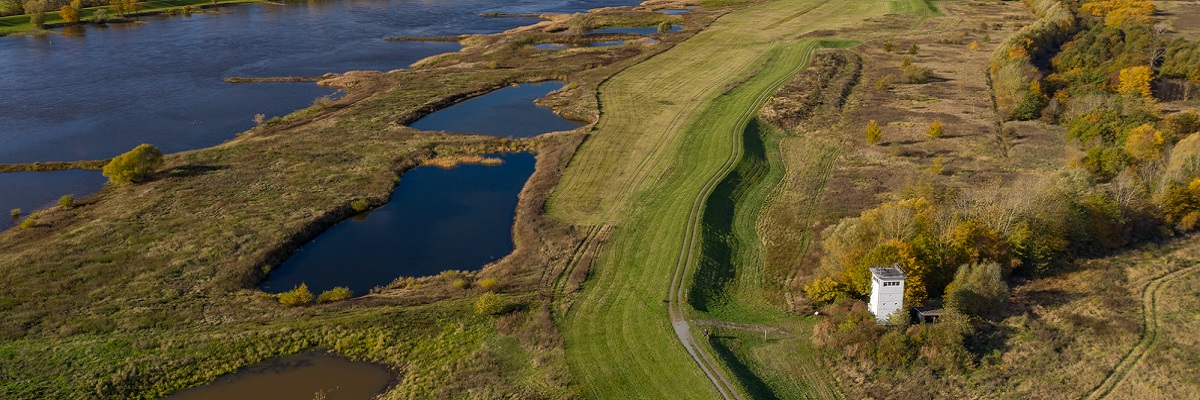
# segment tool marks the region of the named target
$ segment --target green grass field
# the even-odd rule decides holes
[[[819,29],[837,29],[889,11],[888,2],[782,0],[735,11],[675,48],[619,73],[600,87],[601,120],[568,167],[561,184],[547,206],[552,216],[578,225],[613,225],[617,226],[598,257],[591,276],[563,324],[568,360],[585,396],[611,398],[713,398],[719,394],[684,350],[670,328],[665,300],[693,201],[710,178],[720,170],[737,143],[732,136],[741,132],[747,116],[757,112],[764,94],[805,65],[818,41],[798,39],[801,34]]]

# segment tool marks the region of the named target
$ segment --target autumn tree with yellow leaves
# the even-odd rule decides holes
[[[1147,98],[1152,97],[1151,87],[1151,83],[1153,79],[1153,72],[1151,68],[1146,66],[1139,66],[1122,69],[1119,73],[1119,81],[1118,92],[1125,94],[1139,94]]]

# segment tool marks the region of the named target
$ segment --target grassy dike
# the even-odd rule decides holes
[[[131,17],[176,12],[181,12],[185,6],[190,6],[200,12],[201,8],[260,3],[270,3],[265,0],[221,0],[217,1],[207,0],[152,0],[142,2],[141,7],[138,11],[129,15]],[[41,33],[46,31],[31,24],[28,15],[14,15],[12,16],[0,17],[0,36]],[[57,27],[67,25],[66,21],[62,19],[58,10],[46,10],[45,26],[50,27]],[[109,8],[108,7],[88,7],[83,9],[80,14],[81,21],[88,24],[96,10]],[[119,16],[110,10],[109,19],[118,19]]]
[[[686,42],[618,74],[600,87],[601,119],[568,168],[559,187],[548,206],[551,215],[579,225],[615,225],[612,235],[604,244],[583,291],[567,298],[571,308],[562,326],[567,346],[567,360],[585,395],[600,398],[713,398],[718,393],[674,337],[667,318],[666,292],[684,235],[693,200],[738,144],[730,136],[743,133],[745,114],[758,112],[760,95],[805,64],[817,41],[796,39],[808,31],[852,26],[866,18],[888,12],[888,2],[784,0],[757,5],[728,14]]]

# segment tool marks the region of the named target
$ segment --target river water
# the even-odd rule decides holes
[[[492,18],[479,16],[484,13],[582,12],[592,8],[638,4],[629,0],[342,0],[298,2],[281,5],[256,5],[221,8],[219,13],[143,17],[141,23],[88,26],[73,34],[0,38],[0,158],[0,164],[109,158],[147,142],[169,153],[217,145],[254,126],[254,115],[279,116],[310,105],[317,97],[334,94],[332,90],[309,83],[225,83],[224,77],[309,76],[353,70],[390,70],[403,68],[424,57],[460,49],[457,43],[384,41],[386,36],[426,36],[495,33],[538,21],[530,18]],[[44,202],[45,193],[91,193],[95,183],[49,182],[56,176],[49,174],[33,179],[20,177],[27,187],[45,180],[45,186],[31,190],[44,195],[26,198],[0,178],[0,192],[9,192],[7,197],[0,196],[0,211]]]

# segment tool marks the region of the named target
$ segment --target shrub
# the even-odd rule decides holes
[[[1168,116],[1162,121],[1161,126],[1166,137],[1172,142],[1177,141],[1190,134],[1200,131],[1200,116],[1194,111],[1190,111],[1172,114]]]
[[[1129,159],[1126,153],[1122,149],[1098,146],[1090,149],[1080,161],[1081,165],[1100,181],[1106,181],[1110,180],[1123,170],[1129,163]]]
[[[916,55],[917,54],[919,49],[916,43],[912,43],[909,48],[908,50],[908,54],[912,55]]]
[[[263,125],[265,121],[266,115],[261,113],[257,114],[255,114],[253,118],[253,122],[257,125]]]
[[[103,168],[103,175],[109,178],[110,182],[119,184],[126,183],[139,183],[144,181],[163,165],[163,154],[158,148],[148,144],[142,144],[130,151],[114,158]]]
[[[657,29],[659,33],[667,33],[671,31],[672,25],[669,21],[665,21],[658,24]]]
[[[846,297],[847,293],[843,285],[838,282],[826,277],[819,277],[804,287],[805,292],[808,298],[816,302],[823,303],[829,303],[839,298]]]
[[[891,88],[891,83],[895,78],[893,74],[888,74],[880,77],[876,82],[875,86],[876,90],[885,90]]]
[[[929,168],[930,172],[936,175],[942,175],[945,170],[942,156],[939,155],[934,159]]]
[[[479,315],[495,315],[504,311],[508,307],[503,298],[496,294],[491,292],[485,292],[477,300],[475,304],[475,313]]]
[[[92,15],[92,20],[93,22],[102,24],[108,22],[108,11],[103,8],[94,11]]]
[[[869,144],[873,145],[878,144],[882,137],[882,133],[881,129],[878,125],[875,120],[870,120],[866,128],[866,140]]]
[[[959,267],[952,282],[947,286],[944,301],[946,307],[957,311],[965,315],[985,318],[997,315],[1002,311],[1008,296],[1008,287],[1004,281],[1000,264],[993,262],[981,264],[966,264]]]
[[[73,208],[75,204],[75,200],[73,196],[68,194],[61,197],[58,201],[59,205],[64,208]]]
[[[927,67],[909,66],[908,68],[904,68],[900,79],[902,83],[913,84],[921,84],[928,83],[932,76],[932,71]]]
[[[975,51],[979,50],[981,47],[978,42],[979,41],[972,41],[968,46],[969,49]]]
[[[322,292],[317,298],[317,302],[322,304],[346,300],[354,296],[352,292],[348,287],[335,287],[335,288]]]
[[[363,199],[356,199],[351,201],[350,205],[353,210],[360,213],[365,211],[370,208],[370,204],[367,200]]]
[[[936,139],[942,137],[944,133],[943,122],[939,119],[935,119],[928,128],[927,133],[930,138]]]
[[[35,215],[31,215],[24,220],[23,220],[19,226],[20,229],[26,229],[31,228],[37,225]]]
[[[478,281],[477,285],[483,290],[492,291],[498,287],[499,282],[497,278],[486,278]]]
[[[469,283],[464,279],[457,279],[453,281],[452,280],[451,284],[454,288],[461,289],[466,289],[469,285]]]
[[[306,284],[302,283],[291,291],[283,292],[278,295],[278,301],[282,304],[288,306],[301,306],[309,304],[313,301],[313,294],[308,288]]]
[[[893,52],[895,46],[893,40],[889,38],[889,39],[885,40],[882,47],[884,51],[889,53]]]
[[[17,218],[21,215],[22,211],[20,208],[15,208],[10,211],[10,214],[13,219]]]
[[[905,57],[902,61],[900,67],[902,69],[908,68],[912,65],[911,61],[911,57]]]

